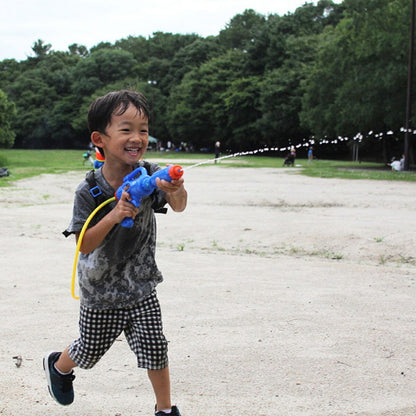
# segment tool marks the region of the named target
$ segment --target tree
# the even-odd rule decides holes
[[[225,53],[226,49],[220,45],[217,38],[213,37],[209,37],[204,39],[197,39],[193,42],[183,47],[177,51],[172,60],[169,61],[169,66],[165,81],[167,88],[165,89],[169,90],[174,86],[179,84],[186,73],[190,72],[191,70],[200,66],[204,63],[215,57],[217,57]]]
[[[227,148],[236,151],[241,151],[256,147],[262,147],[262,141],[261,132],[257,127],[256,122],[261,115],[259,101],[260,90],[259,85],[260,81],[259,77],[251,77],[247,78],[240,78],[233,81],[221,96],[224,104],[222,114],[219,112],[219,118],[225,121],[220,124],[224,125],[223,131],[219,133]]]
[[[233,81],[241,77],[245,58],[243,52],[236,50],[230,50],[226,54],[212,59],[186,74],[179,85],[173,89],[167,103],[167,124],[172,135],[189,142],[193,143],[196,148],[210,147],[215,138],[222,134],[227,122],[224,112],[224,94]]]
[[[265,72],[260,88],[260,100],[261,116],[258,121],[258,126],[266,143],[272,145],[286,146],[290,143],[296,142],[309,135],[309,130],[300,126],[299,114],[301,110],[301,103],[303,92],[301,85],[307,74],[316,52],[317,35],[307,35],[299,37],[289,35],[285,41],[285,58],[279,67]]]
[[[258,30],[261,26],[265,24],[266,20],[264,16],[255,12],[253,9],[247,9],[241,14],[239,14],[232,18],[224,30],[220,31],[219,38],[219,42],[228,49],[238,49],[246,52],[255,37]]]
[[[401,87],[406,82],[407,74],[408,30],[410,24],[410,3],[405,0],[374,0],[370,7],[359,2],[352,1],[353,6],[349,13],[353,23],[357,25],[355,30],[349,31],[353,41],[357,42],[358,47],[353,50],[349,50],[350,56],[355,62],[355,66],[348,69],[345,81],[338,90],[338,100],[342,101],[352,98],[355,104],[353,110],[359,121],[355,126],[355,131],[374,128],[397,128],[402,125],[404,118],[397,109],[402,108],[404,115],[406,89]],[[346,129],[348,124],[343,121],[339,128]],[[345,3],[348,11],[348,2]]]
[[[158,138],[193,142],[195,149],[211,147],[218,137],[229,150],[244,150],[254,146],[273,145],[284,146],[312,135],[319,137],[350,136],[367,130],[382,131],[388,129],[397,130],[404,123],[410,6],[408,0],[345,0],[340,5],[328,0],[319,0],[317,4],[308,3],[283,16],[271,14],[266,17],[250,9],[233,17],[219,35],[202,38],[194,33],[186,35],[156,32],[150,38],[129,36],[114,43],[101,42],[89,50],[83,45],[71,44],[66,52],[54,51],[42,40],[35,41],[33,48],[34,56],[23,61],[7,60],[0,62],[0,87],[17,109],[12,125],[16,135],[14,146],[22,147],[83,147],[88,139],[85,116],[93,98],[114,89],[136,87],[146,94],[152,106],[151,131]],[[380,141],[365,139],[368,151],[379,150]],[[383,139],[384,154],[388,156],[390,141]]]
[[[126,51],[114,49],[97,49],[84,59],[79,60],[73,71],[73,80],[72,87],[73,93],[79,96],[90,96],[93,92],[107,84],[129,77],[133,77],[135,72],[135,67],[137,63],[132,54]]]
[[[50,50],[51,50],[52,46],[51,44],[45,44],[43,40],[40,39],[33,43],[32,49],[36,56],[36,57],[41,58],[47,55]]]
[[[16,113],[16,109],[14,103],[8,101],[7,95],[0,89],[0,148],[9,148],[13,146],[15,138],[15,134],[12,128],[12,121]]]
[[[85,57],[88,56],[89,52],[86,46],[82,45],[77,45],[79,44],[75,43],[68,46],[68,49],[71,55],[77,55]]]
[[[397,130],[404,124],[407,69],[408,33],[410,14],[410,3],[406,0],[344,0],[345,17],[335,28],[324,32],[320,41],[320,46],[316,61],[304,84],[305,92],[302,102],[301,122],[319,136],[347,136],[351,137],[360,132],[365,134],[370,131],[386,132],[388,129]],[[385,158],[389,157],[385,151]]]

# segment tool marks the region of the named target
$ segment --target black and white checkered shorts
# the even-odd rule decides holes
[[[155,291],[133,308],[105,310],[93,309],[81,305],[79,322],[80,332],[80,338],[73,342],[68,349],[70,358],[81,368],[88,369],[93,367],[108,350],[123,330],[130,347],[137,357],[138,367],[154,370],[160,370],[168,366],[167,347],[167,341],[163,333],[160,305]]]

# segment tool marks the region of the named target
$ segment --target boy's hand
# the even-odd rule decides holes
[[[80,249],[81,253],[86,254],[90,253],[98,247],[115,224],[121,223],[125,217],[130,217],[134,219],[138,212],[138,209],[130,201],[130,196],[127,192],[123,192],[120,199],[112,210],[101,220],[96,224],[87,230],[84,236]],[[78,242],[79,233],[77,236],[77,244]]]
[[[184,179],[182,176],[180,179],[169,181],[162,180],[159,178],[156,179],[156,183],[158,188],[166,192],[166,199],[169,204],[174,211],[179,212],[183,211],[186,207],[187,203],[187,193],[184,186]]]
[[[131,202],[131,197],[127,192],[123,191],[120,199],[115,207],[111,212],[113,214],[115,223],[121,223],[125,217],[129,217],[133,219],[135,218],[138,212],[139,208],[134,206]]]
[[[159,189],[163,190],[167,193],[174,193],[183,188],[184,180],[183,176],[179,179],[170,181],[162,180],[160,178],[156,178],[156,183]]]

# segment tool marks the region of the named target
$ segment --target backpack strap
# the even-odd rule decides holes
[[[102,191],[98,185],[95,178],[94,170],[90,170],[86,175],[86,178],[85,178],[89,186],[89,191],[90,193],[93,197],[95,201],[95,206],[97,207],[107,200],[107,198],[105,198],[102,192]],[[65,230],[64,232],[63,230],[63,236],[68,237],[71,233]],[[98,218],[98,217],[96,217],[92,220],[91,224],[93,225],[95,221],[96,223]],[[103,207],[108,210],[109,208],[107,207]],[[104,208],[104,212],[100,213],[102,214],[106,211],[105,210]]]
[[[96,182],[94,170],[90,170],[87,174],[85,179],[89,185],[89,191],[92,196],[93,196],[96,203],[96,207],[100,205],[101,203],[105,202],[106,199],[103,194],[101,189]]]

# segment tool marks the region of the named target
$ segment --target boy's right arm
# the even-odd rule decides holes
[[[95,225],[90,228],[88,228],[84,235],[80,248],[80,252],[84,254],[88,254],[97,248],[102,242],[106,236],[116,224],[120,223],[126,216],[134,219],[138,212],[138,209],[129,201],[130,197],[127,192],[124,192],[114,208]],[[79,232],[75,234],[76,236],[76,243],[78,243],[80,233]]]

